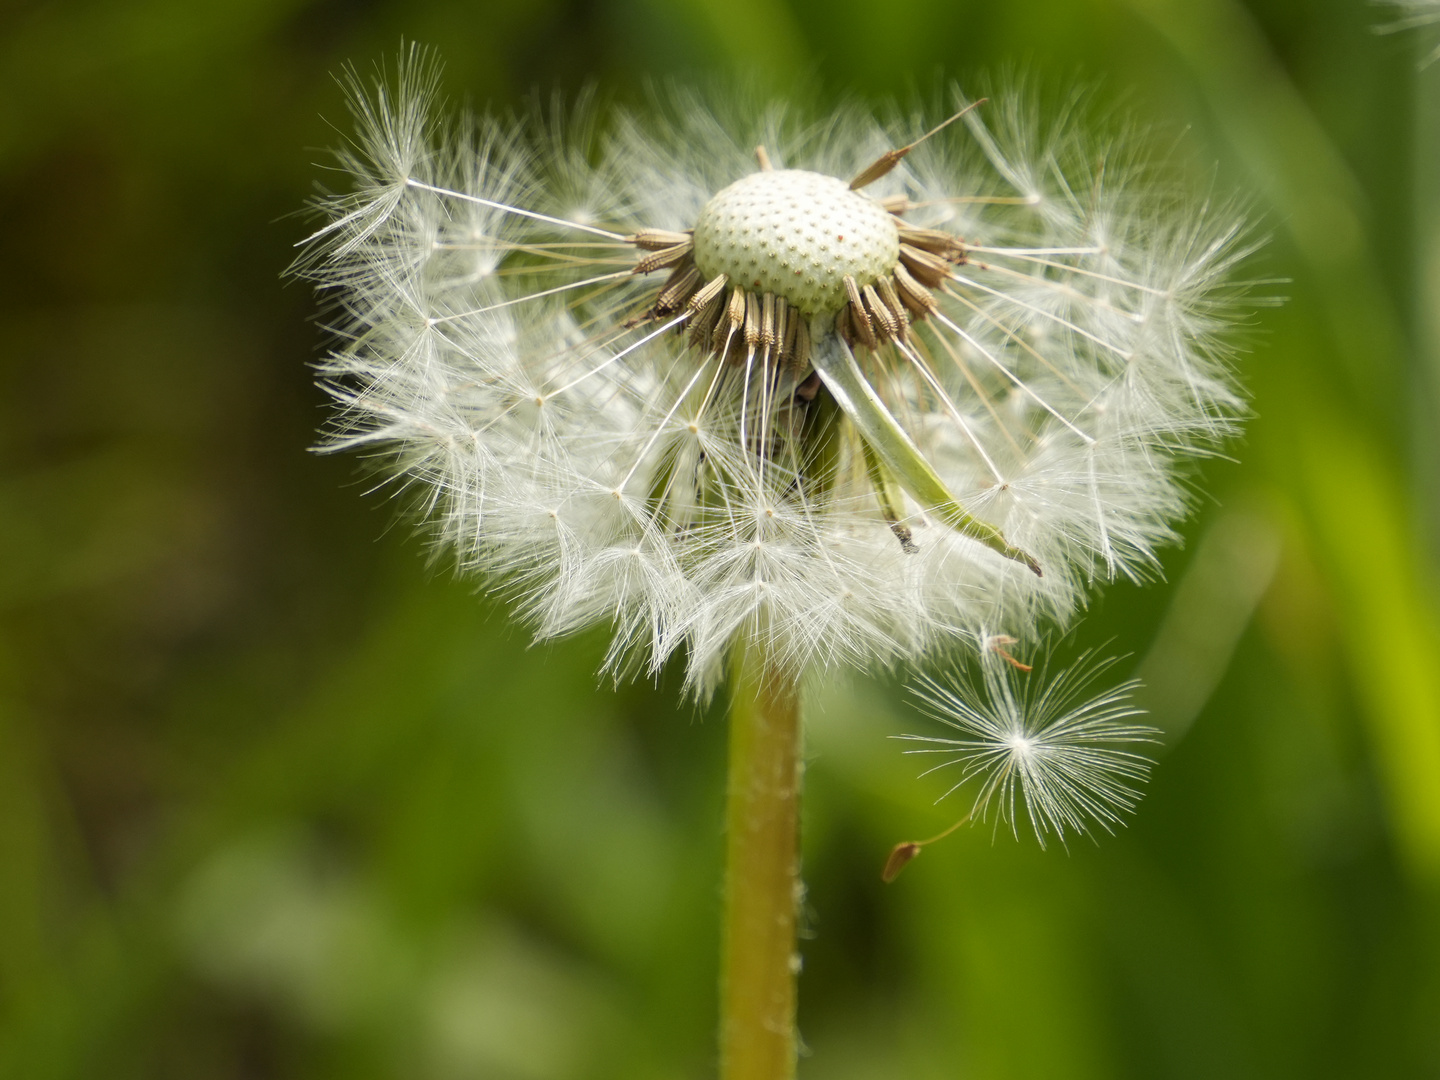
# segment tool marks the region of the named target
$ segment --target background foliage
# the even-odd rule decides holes
[[[346,461],[307,454],[322,407],[305,366],[323,347],[306,290],[277,279],[306,223],[295,217],[346,117],[332,73],[393,56],[402,36],[440,46],[452,95],[499,106],[596,82],[619,99],[642,101],[647,77],[743,76],[769,91],[885,98],[946,72],[965,81],[1018,69],[1056,88],[1081,79],[1151,123],[1217,192],[1245,192],[1273,239],[1255,269],[1290,300],[1257,316],[1244,369],[1257,415],[1234,462],[1206,466],[1208,499],[1157,587],[1110,589],[1077,640],[1134,653],[1166,745],[1135,824],[1120,836],[1046,852],[979,827],[929,851],[892,887],[877,878],[890,844],[943,828],[958,811],[886,735],[926,729],[891,680],[817,686],[809,734],[805,852],[808,898],[801,1020],[808,1078],[1440,1077],[1440,610],[1437,606],[1436,300],[1440,293],[1440,70],[1420,68],[1425,35],[1375,36],[1383,12],[1354,0],[906,0],[408,0],[13,0],[0,13],[0,1068],[3,1077],[645,1079],[711,1074],[723,717],[682,703],[674,685],[597,686],[603,634],[532,649],[497,608],[422,562],[422,547]]]

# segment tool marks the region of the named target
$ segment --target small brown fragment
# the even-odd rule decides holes
[[[654,229],[643,229],[626,238],[626,241],[644,250],[658,251],[678,245],[691,243],[693,235],[689,232],[677,232]]]
[[[905,194],[885,196],[879,200],[882,207],[891,214],[898,216],[912,209],[914,205]]]
[[[893,272],[894,281],[898,287],[899,297],[904,305],[919,319],[923,319],[938,308],[938,304],[930,290],[915,279],[903,264],[897,264]]]
[[[891,852],[882,871],[882,881],[887,884],[893,882],[908,863],[914,859],[922,850],[922,845],[915,842],[903,842],[896,845]]]
[[[732,329],[738,332],[743,325],[747,308],[747,294],[738,284],[732,291],[728,307],[728,316]]]
[[[694,314],[689,330],[689,345],[697,348],[709,343],[710,336],[714,330],[724,310],[722,295],[728,280],[726,276],[722,274],[713,279],[691,297],[687,308]]]
[[[887,151],[858,174],[849,184],[850,190],[858,190],[883,177],[893,170],[909,151],[911,147],[907,146],[899,149]]]
[[[733,333],[731,324],[729,320],[727,307],[722,313],[721,317],[717,319],[711,335],[710,346],[711,351],[717,353],[728,352],[728,344]]]
[[[978,106],[985,103],[986,99],[981,99],[962,109],[906,146],[888,151],[860,173],[849,184],[850,190],[858,190],[889,173],[911,150]]]
[[[793,362],[796,360],[796,353],[798,337],[804,318],[798,311],[785,304],[786,315],[780,354],[782,359]]]
[[[808,321],[802,313],[796,310],[792,322],[795,327],[795,334],[792,355],[792,361],[798,370],[806,370],[809,366],[808,361],[811,345]]]
[[[972,816],[973,810],[964,815],[952,825],[937,835],[922,841],[901,842],[893,848],[882,871],[882,880],[887,883],[892,882],[909,862],[915,858],[923,848],[946,838],[966,824]]]
[[[773,166],[764,145],[757,145],[755,149],[755,156],[759,166],[762,171],[773,171]]]
[[[861,291],[866,311],[878,331],[877,336],[882,340],[893,340],[899,336],[901,324],[897,321],[894,315],[882,301],[873,284],[867,284]]]
[[[724,315],[717,324],[712,339],[712,348],[717,352],[723,349],[728,350],[728,345],[744,325],[747,304],[745,291],[737,285],[733,289]]]
[[[767,351],[773,350],[777,340],[775,328],[776,316],[776,298],[773,293],[766,292],[761,299],[761,315],[760,344]]]
[[[723,305],[716,300],[698,311],[690,321],[687,340],[690,346],[698,349],[710,346],[711,337],[719,322],[723,311]]]
[[[794,392],[795,399],[807,404],[811,403],[818,394],[821,384],[820,376],[818,371],[812,371],[805,379],[798,384]]]
[[[850,330],[854,337],[868,348],[875,349],[877,342],[869,316],[865,312],[860,291],[853,277],[845,274],[843,281],[849,300]]]
[[[900,261],[918,281],[931,288],[938,288],[950,275],[950,265],[948,261],[937,255],[902,242],[899,249]]]
[[[700,311],[710,306],[718,300],[728,282],[728,277],[724,274],[720,274],[700,288],[690,299],[689,306],[692,311]]]
[[[659,292],[655,301],[653,310],[659,315],[669,314],[680,309],[695,291],[699,284],[701,275],[693,261],[685,261],[676,267]]]
[[[965,262],[966,258],[964,243],[959,237],[941,230],[916,228],[902,224],[899,230],[901,242],[926,251],[938,256],[949,262],[959,264]]]
[[[1017,639],[1008,635],[997,635],[990,638],[988,645],[990,650],[998,655],[1012,667],[1022,672],[1028,673],[1033,670],[1033,665],[1023,663],[1007,651],[1004,646],[1017,644]]]
[[[877,290],[886,307],[892,314],[898,325],[898,336],[902,341],[908,338],[909,317],[905,307],[897,294],[894,283],[891,277],[886,276],[879,279],[876,283]]]
[[[641,258],[636,264],[632,271],[636,275],[648,274],[656,270],[675,265],[688,256],[694,248],[688,240],[684,243],[660,250]]]
[[[744,337],[748,348],[753,349],[760,344],[761,337],[761,327],[762,319],[760,298],[753,293],[747,293],[744,326]]]
[[[913,532],[909,527],[899,522],[892,522],[889,527],[900,543],[902,550],[905,554],[917,554],[920,549],[913,541]]]

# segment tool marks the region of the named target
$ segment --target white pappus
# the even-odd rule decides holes
[[[419,488],[442,549],[511,595],[542,638],[607,621],[616,629],[609,667],[638,662],[654,670],[683,645],[692,690],[708,693],[737,642],[759,646],[787,671],[915,659],[936,644],[996,627],[1023,640],[1073,618],[1096,580],[1146,577],[1188,503],[1182,463],[1228,435],[1241,408],[1224,341],[1240,290],[1230,275],[1248,245],[1236,211],[1187,198],[1120,140],[1086,142],[1080,101],[1046,118],[1026,93],[978,104],[953,91],[954,123],[897,116],[884,125],[856,107],[811,121],[778,107],[737,118],[671,90],[657,120],[581,107],[571,121],[437,116],[435,65],[412,51],[392,80],[350,85],[359,133],[340,161],[354,188],[320,203],[328,222],[310,238],[297,268],[333,300],[340,345],[321,368],[339,408],[328,447],[378,453],[387,473]]]
[[[1139,684],[1132,680],[1090,696],[1088,691],[1117,661],[1087,652],[1051,678],[1046,671],[1022,673],[996,642],[981,650],[979,661],[959,663],[941,680],[924,676],[912,690],[933,717],[962,734],[960,738],[906,735],[897,738],[929,745],[906,753],[942,755],[945,759],[922,775],[956,766],[960,775],[942,799],[974,781],[974,801],[965,818],[982,822],[994,808],[997,827],[1005,822],[1017,836],[1022,808],[1043,848],[1050,832],[1064,844],[1067,832],[1082,835],[1094,824],[1111,832],[1140,798],[1134,786],[1148,777],[1149,760],[1124,746],[1157,741],[1158,730],[1134,722],[1144,712],[1130,704],[1130,694]],[[972,670],[979,667],[978,686]]]

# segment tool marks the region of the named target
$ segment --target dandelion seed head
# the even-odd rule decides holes
[[[692,689],[709,691],[738,639],[762,644],[780,669],[894,663],[993,626],[1022,639],[1073,618],[1096,581],[1147,576],[1188,504],[1185,463],[1230,434],[1240,407],[1225,336],[1235,317],[1234,265],[1248,249],[1238,214],[1155,185],[1150,167],[1122,146],[1084,139],[1078,105],[1051,116],[1018,92],[936,130],[930,117],[882,124],[852,108],[816,122],[776,107],[736,119],[678,90],[659,118],[602,112],[584,102],[567,118],[540,111],[524,122],[437,115],[435,65],[417,51],[373,87],[351,84],[358,133],[340,159],[353,188],[320,203],[326,219],[296,264],[330,302],[337,344],[321,371],[338,408],[327,446],[370,454],[419,499],[440,550],[506,592],[541,637],[608,622],[615,630],[611,670],[654,669],[683,647]]]

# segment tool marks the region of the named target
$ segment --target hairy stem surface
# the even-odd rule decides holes
[[[726,876],[721,983],[721,1080],[791,1080],[795,1074],[796,1044],[795,1021],[798,956],[795,949],[796,915],[801,887],[799,873],[800,716],[798,687],[792,677],[778,672],[761,652],[738,650],[734,665],[729,744]]]

